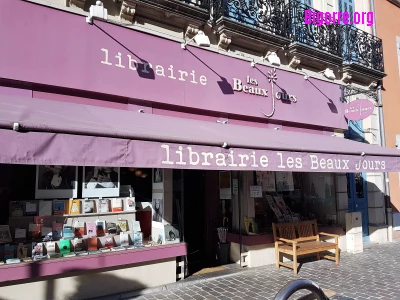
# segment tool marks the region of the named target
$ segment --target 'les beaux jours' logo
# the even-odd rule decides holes
[[[155,65],[155,69],[150,62],[144,61],[139,61],[127,53],[125,60],[119,51],[115,57],[114,65],[110,60],[109,55],[109,50],[101,47],[101,51],[105,54],[101,63],[103,64],[120,68],[127,69],[143,73],[143,75],[147,75],[153,72],[158,76],[164,77],[175,80],[183,81],[187,81],[193,84],[199,84],[206,86],[207,84],[207,79],[205,75],[198,76],[193,69],[190,73],[183,70],[174,70],[174,66],[170,65],[167,69],[160,65]],[[241,80],[237,78],[233,78],[233,91],[242,92],[247,94],[260,96],[264,97],[268,97],[268,89],[258,87],[258,80],[247,76],[246,83],[250,85],[243,84]],[[276,83],[277,78],[276,69],[268,71],[268,81],[271,85],[272,99],[272,112],[268,114],[263,112],[264,116],[271,117],[275,111],[275,99],[279,100],[290,101],[294,103],[297,102],[296,95],[289,95],[283,92],[276,92],[274,95],[274,86]]]

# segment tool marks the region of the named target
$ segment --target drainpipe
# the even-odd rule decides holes
[[[388,239],[391,243],[393,239],[393,221],[391,204],[390,199],[390,190],[388,174],[387,172],[383,172],[384,188],[384,193],[386,212],[386,223],[388,226]],[[381,146],[386,147],[386,140],[384,122],[383,116],[382,99],[382,92],[380,88],[378,91],[378,102],[379,124],[379,129],[381,142]],[[374,0],[370,0],[370,7],[371,11],[375,13]],[[376,25],[374,21],[372,28],[373,35],[376,36]]]

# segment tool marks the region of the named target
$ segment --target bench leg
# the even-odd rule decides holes
[[[317,252],[317,260],[320,260],[320,254],[321,253]]]
[[[293,256],[293,265],[294,275],[297,275],[298,274],[297,261],[297,256],[296,252]]]
[[[335,254],[335,262],[338,267],[339,264],[339,249],[338,245],[336,245]]]
[[[279,253],[278,248],[275,248],[276,260],[276,269],[279,269],[280,265],[279,263],[280,261],[280,257]]]

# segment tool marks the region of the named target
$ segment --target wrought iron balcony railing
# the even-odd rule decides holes
[[[367,67],[380,71],[384,71],[382,40],[372,35],[353,26],[349,25],[341,25],[342,30],[343,44],[343,55],[344,62],[349,63],[355,62]]]
[[[311,7],[300,2],[296,1],[290,1],[286,6],[288,27],[287,37],[291,38],[293,42],[297,42],[314,47],[340,57],[342,57],[343,50],[341,35],[341,29],[339,24],[333,24],[329,25],[323,24],[319,26],[315,24],[305,24],[305,11],[309,10],[316,14],[319,12]]]
[[[285,0],[201,0],[210,3],[210,11],[215,21],[224,17],[252,27],[261,30],[290,39],[295,42],[313,47],[342,58],[345,63],[356,63],[383,72],[384,70],[383,57],[382,40],[359,29],[354,26],[338,24],[323,24],[319,26],[315,24],[304,24],[304,14],[307,9],[318,13],[318,11],[296,0],[289,0],[285,5]],[[198,0],[184,0],[187,2],[200,1]]]
[[[210,0],[178,0],[181,2],[191,5],[201,8],[205,9],[209,9],[210,5]]]

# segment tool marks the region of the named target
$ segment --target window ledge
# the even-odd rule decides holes
[[[387,0],[390,2],[400,8],[400,0]]]

